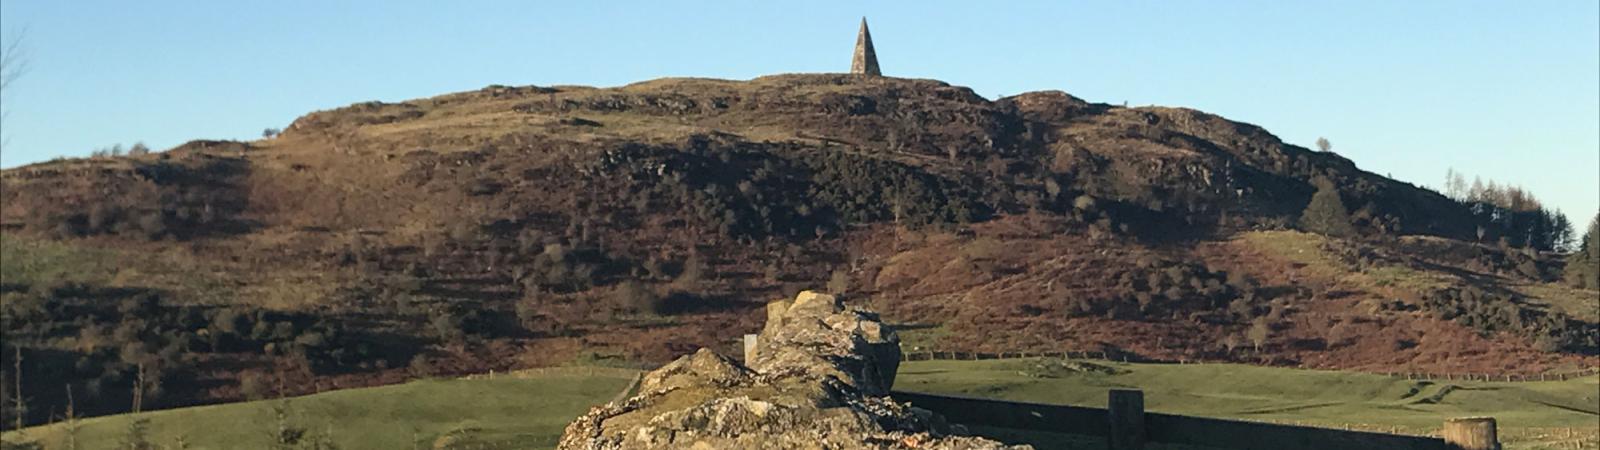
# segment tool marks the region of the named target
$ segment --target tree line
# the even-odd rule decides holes
[[[1479,241],[1497,242],[1510,246],[1565,253],[1577,250],[1579,243],[1574,233],[1574,226],[1564,213],[1548,208],[1531,192],[1517,185],[1501,184],[1475,176],[1469,185],[1466,175],[1451,168],[1447,170],[1443,194],[1467,207],[1477,223],[1477,237]]]

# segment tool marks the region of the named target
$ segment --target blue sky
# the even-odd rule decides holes
[[[159,150],[196,138],[254,138],[265,127],[282,127],[306,112],[370,100],[397,101],[501,84],[572,84],[611,86],[671,75],[742,79],[773,73],[846,71],[858,19],[868,16],[885,75],[942,79],[992,97],[1057,88],[1092,101],[1191,107],[1263,126],[1286,141],[1308,147],[1320,135],[1364,169],[1420,184],[1440,186],[1447,168],[1523,186],[1584,224],[1600,207],[1600,2],[1587,0],[1511,1],[1372,1],[838,2],[660,1],[573,2],[279,1],[272,2],[6,0],[0,3],[0,36],[23,31],[32,69],[5,94],[7,144],[0,154],[0,166],[11,167],[63,155],[82,156],[94,148],[142,141]]]

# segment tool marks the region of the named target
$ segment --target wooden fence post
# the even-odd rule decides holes
[[[1497,438],[1496,420],[1490,417],[1474,417],[1472,418],[1454,418],[1446,421],[1441,434],[1449,447],[1454,450],[1499,450],[1500,448]]]
[[[1142,391],[1114,389],[1109,391],[1108,408],[1109,430],[1107,440],[1109,450],[1140,450],[1144,448],[1146,434],[1144,416],[1144,401]]]
[[[758,335],[754,334],[744,334],[742,342],[743,343],[744,363],[747,366],[753,363],[758,341]]]

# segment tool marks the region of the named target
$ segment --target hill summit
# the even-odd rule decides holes
[[[362,167],[327,182],[366,191],[383,178],[402,178],[404,184],[456,181],[486,185],[505,181],[502,165],[549,169],[557,158],[573,170],[557,177],[579,177],[627,157],[651,157],[652,150],[758,150],[762,153],[806,153],[929,174],[965,187],[942,194],[974,202],[966,220],[980,220],[993,213],[1064,206],[1083,194],[1125,213],[1233,227],[1292,223],[1315,191],[1312,180],[1323,177],[1336,185],[1360,230],[1466,238],[1474,231],[1461,210],[1441,195],[1358,170],[1347,159],[1286,144],[1259,128],[1188,109],[1155,107],[1129,108],[1090,103],[1061,92],[1036,92],[989,101],[964,88],[934,81],[837,75],[779,75],[742,82],[700,79],[663,79],[615,88],[492,86],[483,90],[392,104],[371,102],[299,117],[276,139],[252,143],[196,143],[179,148],[181,154],[208,148],[251,150],[212,156],[272,154],[271,159],[317,172],[340,171],[346,162]],[[849,205],[815,205],[834,213],[888,216],[885,203],[875,211],[857,211]],[[41,206],[22,201],[8,218],[19,223],[21,211],[38,212]],[[413,214],[375,214],[366,220],[420,220]],[[77,165],[34,165],[11,172],[27,174]],[[306,205],[290,203],[277,208],[291,214],[308,214]],[[218,177],[233,160],[211,161]],[[70,199],[58,209],[83,207]],[[252,163],[248,172],[273,172]],[[371,158],[381,158],[385,164],[370,168]]]

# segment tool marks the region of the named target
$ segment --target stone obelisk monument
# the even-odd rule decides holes
[[[852,74],[875,76],[881,76],[880,70],[866,20],[863,16],[858,34],[858,39],[853,54],[851,70]]]

